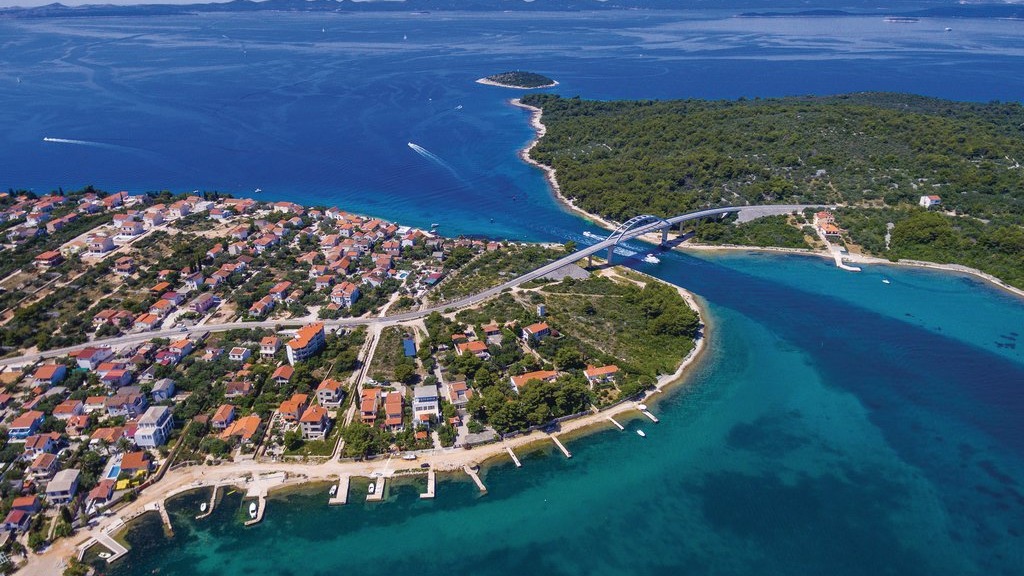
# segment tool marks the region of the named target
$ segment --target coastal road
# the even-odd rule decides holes
[[[653,232],[658,232],[665,227],[664,221],[656,221],[628,230],[617,239],[607,239],[582,249],[502,284],[460,299],[432,307],[380,317],[365,317],[322,320],[326,328],[347,328],[361,326],[397,324],[423,318],[432,313],[473,306],[521,284],[543,277],[563,267],[622,243]],[[172,340],[235,329],[271,329],[299,327],[309,321],[281,320],[250,322],[240,321],[152,331],[96,340],[70,347],[60,348],[8,358],[0,360],[0,366],[8,366],[29,364],[41,359],[63,356],[87,346],[103,346],[118,347],[141,343],[156,338],[167,338]],[[766,216],[787,214],[809,208],[818,208],[822,205],[759,205],[716,208],[697,211],[666,219],[668,223],[675,225],[687,221],[733,213],[739,214],[739,221],[743,222]]]

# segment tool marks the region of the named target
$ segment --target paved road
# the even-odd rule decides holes
[[[346,318],[323,321],[327,329],[361,326],[397,324],[425,317],[434,312],[472,306],[526,282],[540,278],[570,264],[624,242],[659,230],[665,226],[663,222],[657,221],[628,231],[617,241],[606,239],[502,284],[473,295],[437,306],[381,317]],[[45,358],[64,356],[85,346],[121,346],[140,343],[156,338],[175,339],[234,329],[299,327],[307,321],[281,320],[268,321],[248,322],[237,321],[228,323],[193,326],[186,329],[179,328],[145,332],[117,337],[97,340],[71,347],[55,349],[0,360],[0,366],[26,364]],[[666,219],[673,225],[686,221],[732,213],[739,213],[739,221],[747,221],[766,216],[784,214],[821,206],[817,205],[764,205],[717,208],[698,211]]]

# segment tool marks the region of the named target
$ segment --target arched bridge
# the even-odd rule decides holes
[[[578,259],[591,256],[604,249],[608,250],[607,260],[611,263],[615,246],[625,241],[650,233],[661,231],[661,245],[666,244],[668,231],[674,226],[688,221],[734,213],[739,214],[738,222],[746,222],[765,216],[782,215],[810,208],[819,208],[823,205],[760,205],[758,206],[738,206],[707,209],[680,215],[667,219],[651,215],[642,215],[634,217],[622,223],[607,237],[599,243],[581,250],[574,254]]]
[[[619,225],[608,237],[601,241],[497,286],[446,304],[381,317],[377,316],[325,320],[324,324],[330,328],[337,328],[377,324],[386,325],[409,321],[424,317],[435,311],[442,312],[475,305],[499,294],[504,290],[547,275],[563,267],[607,249],[610,263],[613,248],[620,243],[652,232],[661,231],[664,243],[669,228],[683,222],[738,212],[740,223],[765,216],[786,214],[808,208],[819,208],[823,205],[764,205],[715,208],[697,211],[665,219],[650,215],[637,216]],[[92,341],[90,345],[95,346],[108,345],[115,346],[146,341],[156,337],[173,338],[195,336],[242,327],[251,328],[271,328],[277,330],[285,326],[299,326],[307,321],[300,319],[286,320],[271,320],[260,322],[236,322],[200,325],[187,328],[172,328]],[[61,356],[82,347],[78,345],[70,347],[0,359],[0,366],[33,362],[41,358]]]

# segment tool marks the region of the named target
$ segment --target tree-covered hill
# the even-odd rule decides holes
[[[671,216],[709,206],[773,203],[828,203],[849,206],[837,214],[839,224],[849,230],[848,238],[876,255],[972,265],[1018,285],[1024,285],[1024,250],[1018,248],[1024,216],[1024,108],[1020,103],[961,103],[903,94],[865,93],[839,96],[725,101],[591,101],[534,93],[523,98],[523,103],[542,108],[547,134],[531,152],[533,159],[555,168],[563,194],[588,211],[619,221],[641,213]],[[921,195],[941,195],[944,213],[925,217],[917,204]],[[895,223],[888,248],[885,244],[886,224]]]

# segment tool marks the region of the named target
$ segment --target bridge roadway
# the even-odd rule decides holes
[[[717,208],[698,211],[643,225],[627,231],[617,239],[606,239],[504,283],[476,294],[436,306],[382,317],[345,318],[322,321],[328,329],[360,326],[397,324],[422,318],[434,312],[462,308],[475,305],[523,283],[540,278],[570,264],[624,242],[665,228],[665,222],[674,225],[687,221],[738,212],[740,221],[747,221],[766,216],[786,214],[808,208],[815,208],[821,205],[760,205]],[[308,321],[280,320],[269,320],[253,322],[236,321],[228,323],[201,325],[185,328],[166,329],[95,340],[74,346],[49,350],[0,360],[0,366],[27,364],[45,358],[64,356],[71,352],[87,346],[122,346],[141,343],[156,338],[175,339],[234,329],[296,327],[303,325]]]

